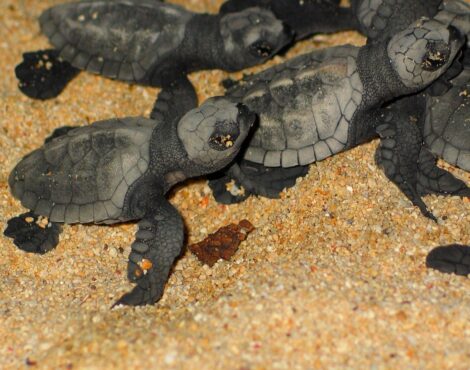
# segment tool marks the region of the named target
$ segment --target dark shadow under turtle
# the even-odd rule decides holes
[[[198,108],[193,108],[193,102],[178,99],[178,86],[174,86],[174,95],[168,92],[159,98],[156,109],[160,115],[154,119],[135,117],[102,121],[81,127],[64,127],[55,131],[42,147],[25,156],[11,172],[9,183],[13,195],[21,201],[22,205],[32,211],[9,220],[5,233],[21,249],[28,252],[46,253],[58,244],[61,223],[85,223],[108,224],[138,220],[138,229],[128,261],[128,278],[137,284],[132,291],[124,295],[116,304],[135,305],[152,304],[160,299],[171,268],[175,259],[181,253],[184,237],[183,221],[177,210],[166,200],[165,195],[173,185],[188,178],[213,172],[225,166],[235,158],[256,117],[243,104],[233,103],[222,97],[208,99]]]

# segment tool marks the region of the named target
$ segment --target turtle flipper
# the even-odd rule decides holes
[[[59,59],[59,52],[54,49],[47,49],[23,54],[23,61],[15,67],[15,74],[19,81],[18,86],[21,91],[30,98],[44,100],[56,97],[60,94],[68,83],[78,74],[79,70],[75,68],[67,62]]]
[[[217,201],[224,204],[229,204],[239,202],[245,199],[251,194],[259,195],[270,198],[278,198],[280,193],[285,189],[295,185],[297,178],[305,176],[308,172],[308,166],[297,166],[288,168],[278,167],[268,167],[246,160],[242,160],[239,164],[235,164],[230,167],[226,174],[210,179],[209,184]]]
[[[175,76],[168,72],[166,80],[162,84],[162,89],[158,95],[150,116],[150,118],[158,120],[161,119],[164,121],[173,121],[178,119],[190,110],[197,107],[198,101],[194,87],[185,75],[180,74]]]
[[[470,197],[470,189],[462,180],[458,179],[448,172],[440,168],[436,165],[437,159],[426,148],[422,148],[419,158],[418,165],[418,181],[417,188],[420,194],[424,195],[429,194],[451,195],[465,197]]]
[[[444,273],[454,273],[458,275],[466,276],[470,274],[470,246],[452,244],[452,245],[436,247],[429,253],[426,259],[426,265],[428,268],[432,268]]]
[[[377,163],[383,170],[385,174],[405,195],[413,204],[419,208],[423,215],[435,221],[438,221],[428,209],[417,190],[417,179],[418,167],[417,163],[422,145],[422,140],[418,127],[404,120],[399,120],[394,123],[391,122],[383,124],[377,127],[377,133],[379,134],[381,141],[376,153],[375,158]]]
[[[228,174],[224,172],[219,172],[208,176],[209,180],[208,184],[212,191],[214,197],[218,203],[225,204],[232,204],[239,203],[246,199],[246,198],[252,194],[246,189],[238,182]]]
[[[128,268],[128,279],[137,284],[131,291],[123,295],[114,305],[140,305],[153,304],[161,298],[171,268],[176,257],[180,254],[184,239],[184,229],[183,222],[177,210],[163,197],[159,197],[158,202],[154,202],[153,214],[142,219],[138,224],[139,229],[135,240],[131,246],[132,250],[129,257]]]
[[[39,217],[32,212],[28,212],[8,220],[7,227],[4,232],[4,235],[13,239],[14,244],[24,251],[27,252],[43,254],[51,250],[56,247],[59,241],[59,235],[61,231],[60,225],[56,223],[48,223],[44,226],[38,224],[38,219]]]

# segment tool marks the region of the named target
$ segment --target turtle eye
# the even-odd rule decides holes
[[[428,71],[436,71],[447,63],[449,59],[450,54],[450,50],[448,45],[440,40],[436,42],[429,42],[426,47],[426,52],[421,63],[423,70]]]
[[[250,45],[250,52],[257,57],[261,57],[264,58],[268,57],[272,54],[273,48],[268,42],[264,41],[258,41]]]
[[[220,127],[215,130],[209,139],[209,143],[210,147],[218,151],[223,151],[229,149],[233,147],[239,135],[239,130],[234,125],[229,125],[229,127]]]

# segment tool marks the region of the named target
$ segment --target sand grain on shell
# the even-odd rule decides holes
[[[211,268],[202,265],[188,252],[177,262],[161,303],[153,307],[110,310],[111,304],[132,286],[126,280],[126,259],[136,226],[131,224],[112,227],[66,226],[59,247],[47,255],[38,256],[21,253],[7,238],[1,238],[0,291],[0,368],[13,369],[27,365],[38,368],[95,369],[117,368],[216,369],[401,368],[469,369],[470,364],[470,279],[428,271],[424,264],[426,254],[436,245],[456,242],[470,244],[470,200],[432,196],[426,197],[426,202],[442,222],[436,224],[424,218],[385,177],[374,164],[373,155],[377,145],[376,141],[311,166],[309,175],[277,200],[251,198],[240,205],[226,206],[215,204],[205,181],[192,181],[174,191],[171,201],[181,210],[187,226],[188,242],[194,243],[222,226],[246,218],[257,227],[230,262],[220,261]],[[46,38],[40,35],[36,20],[42,9],[62,1],[3,0],[0,4],[0,64],[1,68],[0,141],[0,205],[3,229],[8,218],[25,210],[10,196],[7,184],[8,173],[20,158],[39,145],[54,128],[63,125],[80,125],[109,117],[149,114],[158,89],[132,86],[83,73],[76,78],[57,99],[45,102],[29,100],[18,91],[13,71],[23,52],[48,47]],[[219,70],[191,74],[201,99],[223,92],[218,81],[228,76],[239,78],[242,72],[229,75]],[[326,37],[322,35],[296,45],[286,57],[319,47],[348,42],[362,44],[365,40],[351,31]],[[199,11],[217,9],[216,2],[191,0],[187,6]],[[451,168],[453,173],[470,183],[470,175]],[[282,61],[285,57],[276,57],[269,65]],[[255,72],[266,66],[249,69]]]

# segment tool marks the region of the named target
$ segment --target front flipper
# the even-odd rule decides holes
[[[418,164],[418,178],[417,189],[421,195],[431,194],[450,195],[464,197],[470,197],[470,189],[462,180],[458,179],[448,172],[440,168],[436,164],[436,157],[423,147],[420,154]]]
[[[252,194],[258,195],[270,198],[278,198],[280,193],[285,189],[295,185],[297,178],[305,176],[308,172],[308,166],[297,166],[289,168],[275,167],[268,167],[249,161],[243,160],[238,164],[232,165],[224,175],[217,174],[210,179],[209,185],[213,191],[213,195],[218,202],[224,204],[228,204],[237,203],[242,201]]]
[[[458,275],[466,276],[470,274],[470,246],[452,244],[452,245],[436,247],[429,253],[426,259],[426,265],[428,268],[432,268],[444,273],[454,273]]]
[[[181,117],[190,110],[197,107],[198,101],[194,87],[188,79],[186,75],[178,74],[173,76],[172,74],[166,74],[166,78],[162,85],[162,89],[159,94],[149,117],[156,120],[172,121]]]
[[[58,58],[59,52],[53,49],[48,49],[23,54],[23,61],[15,67],[15,74],[19,81],[18,86],[21,91],[30,98],[44,100],[56,97],[62,92],[65,86],[80,72],[69,63]]]
[[[381,141],[376,153],[375,158],[378,165],[383,169],[385,174],[407,197],[412,203],[420,209],[423,215],[437,222],[435,217],[429,210],[417,191],[418,158],[422,145],[421,135],[417,126],[405,120],[398,120],[394,123],[389,123],[383,124],[377,127],[377,133],[379,134]]]
[[[45,223],[41,223],[41,221],[37,215],[30,211],[8,220],[7,227],[4,232],[4,235],[13,239],[14,244],[24,251],[27,252],[43,254],[51,250],[56,247],[59,241],[59,235],[61,231],[61,228],[59,224],[45,221]]]
[[[131,291],[123,295],[113,306],[120,305],[140,305],[153,304],[161,298],[171,268],[176,257],[180,254],[184,239],[184,229],[183,222],[177,210],[163,197],[159,197],[157,202],[153,202],[152,212],[138,223],[139,230],[136,234],[136,238],[131,246],[132,250],[129,257],[128,268],[128,279],[137,284]]]

